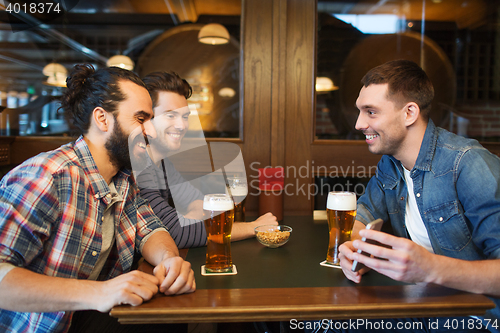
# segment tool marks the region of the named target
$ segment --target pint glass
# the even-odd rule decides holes
[[[246,222],[245,215],[245,203],[248,192],[247,180],[243,177],[228,177],[228,185],[229,189],[226,187],[226,194],[232,196],[235,205],[234,210],[234,221],[239,222]]]
[[[340,265],[338,247],[343,243],[350,240],[351,235],[356,215],[356,194],[352,192],[330,192],[327,201],[327,217],[329,229],[329,243],[326,262],[335,265]]]
[[[205,270],[208,272],[228,272],[232,270],[231,243],[231,233],[234,217],[234,205],[230,196],[223,194],[211,194],[205,195],[203,204],[204,214],[204,223],[207,235],[207,248]]]

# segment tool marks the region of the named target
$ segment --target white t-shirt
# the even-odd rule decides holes
[[[415,196],[414,191],[413,181],[410,175],[410,171],[403,167],[404,171],[405,179],[408,191],[408,196],[406,204],[405,217],[405,224],[411,238],[414,242],[428,250],[429,252],[434,253],[427,230],[424,224],[419,211],[416,200]]]

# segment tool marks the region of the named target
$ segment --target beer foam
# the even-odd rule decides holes
[[[328,196],[327,203],[327,209],[334,210],[345,211],[349,211],[356,210],[356,197],[355,193],[349,192],[330,192]]]
[[[230,189],[232,197],[233,196],[245,196],[248,194],[248,190],[247,187],[243,186],[237,186],[239,187],[232,188]],[[229,194],[228,191],[227,187],[226,189],[226,193]]]
[[[212,194],[208,195],[205,195],[203,204],[203,208],[204,210],[213,211],[228,211],[233,209],[234,205],[232,200],[228,195],[222,194]]]

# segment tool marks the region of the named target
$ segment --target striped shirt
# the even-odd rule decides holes
[[[8,173],[0,183],[0,263],[6,263],[25,268],[37,273],[65,278],[85,279],[89,277],[102,249],[102,239],[101,226],[104,212],[111,199],[110,190],[106,182],[99,172],[85,141],[81,137],[76,141],[63,146],[53,151],[42,153],[28,160]],[[115,227],[115,242],[107,260],[99,276],[98,280],[107,280],[130,270],[135,252],[140,250],[152,231],[162,227],[146,201],[138,195],[139,191],[130,172],[123,169],[117,173],[113,179],[116,189],[125,200],[115,203],[114,215]],[[33,313],[25,313],[0,310],[0,332],[65,332],[69,328],[72,312]]]
[[[175,242],[178,248],[187,248],[205,246],[207,240],[206,231],[203,222],[204,221],[186,218],[179,212],[187,209],[190,203],[196,200],[203,200],[203,194],[182,177],[182,176],[168,159],[164,159],[160,169],[153,164],[147,168],[136,178],[140,189],[140,195],[145,199],[149,201],[151,207],[162,223],[168,230]],[[175,198],[172,200],[172,193],[170,189],[175,186]],[[175,208],[173,202],[175,202]]]

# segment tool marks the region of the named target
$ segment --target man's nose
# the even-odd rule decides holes
[[[359,113],[355,126],[355,129],[361,131],[362,131],[368,128],[368,126],[362,112]]]
[[[151,120],[147,120],[143,125],[143,129],[142,127],[143,133],[143,135],[149,139],[155,139],[157,136],[156,131]]]
[[[184,130],[186,128],[186,124],[184,118],[182,117],[177,117],[174,125],[176,129],[180,130]]]

